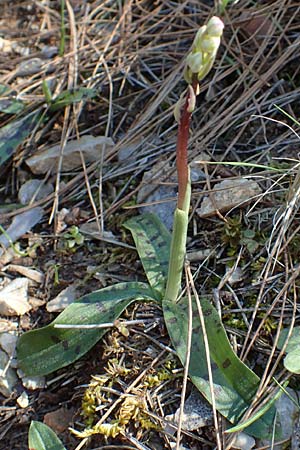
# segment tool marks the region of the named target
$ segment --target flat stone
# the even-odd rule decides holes
[[[15,352],[16,345],[18,338],[16,334],[9,333],[5,332],[7,333],[1,333],[0,336],[0,345],[2,349],[6,352],[8,356],[13,356]]]
[[[169,176],[174,170],[168,162],[162,161],[158,161],[149,171],[145,172],[142,181],[143,185],[139,191],[137,197],[137,202],[144,205],[139,207],[139,211],[142,213],[150,212],[156,214],[168,229],[171,230],[173,223],[173,215],[176,207],[177,197],[177,189],[175,171],[173,176]]]
[[[17,376],[15,370],[10,367],[11,366],[8,367],[9,362],[9,358],[7,354],[2,350],[0,348],[0,392],[3,396],[8,397],[13,393],[14,387],[16,385],[17,381]]]
[[[114,144],[113,139],[103,136],[96,137],[89,135],[85,135],[80,138],[81,139],[69,141],[64,148],[63,152],[62,171],[70,171],[82,166],[81,152],[86,163],[91,163],[101,160],[103,151],[105,149],[111,148]],[[46,174],[50,169],[51,173],[56,173],[58,162],[61,152],[61,145],[56,145],[45,149],[35,154],[26,160],[26,163],[35,174]]]
[[[59,312],[64,310],[69,304],[73,303],[76,298],[78,298],[78,294],[75,285],[70,285],[59,293],[56,297],[47,303],[46,308],[48,312]]]
[[[257,196],[261,194],[262,190],[256,181],[248,179],[241,178],[239,179],[227,179],[214,185],[213,192],[203,198],[200,208],[197,209],[197,214],[202,218],[209,217],[215,215],[217,211],[224,212],[228,211],[236,207],[243,207],[251,201],[257,200]]]
[[[0,292],[0,314],[8,316],[20,316],[30,311],[31,307],[28,300],[28,278],[16,278],[3,288]]]
[[[213,412],[211,406],[197,390],[193,390],[190,395],[185,402],[183,414],[182,419],[182,429],[188,431],[192,431],[205,426],[211,425],[213,421]],[[180,413],[180,409],[179,407],[175,413],[166,417],[166,420],[170,420],[178,424]]]
[[[35,179],[31,179],[24,183],[21,187],[18,193],[18,199],[22,205],[26,205],[30,203],[33,199],[36,201],[40,200],[46,197],[54,191],[53,185],[50,183],[44,183],[43,180]]]

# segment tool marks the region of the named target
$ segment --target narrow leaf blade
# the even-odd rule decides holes
[[[51,324],[46,327],[24,333],[19,339],[17,347],[17,352],[19,367],[28,375],[45,375],[72,363],[90,350],[105,333],[107,329],[70,329],[55,328],[54,324],[71,324],[75,325],[110,323],[117,319],[124,310],[132,301],[153,300],[152,291],[147,284],[135,282],[121,283],[105,288],[82,297],[67,307]]]
[[[8,114],[18,114],[24,109],[25,105],[20,101],[15,98],[15,93],[13,93],[11,89],[7,86],[2,84],[0,84],[0,113],[1,112]]]
[[[32,421],[29,429],[28,442],[29,450],[66,450],[59,438],[56,435],[51,428],[44,424],[36,421]]]
[[[73,91],[67,90],[58,95],[55,99],[50,106],[50,111],[55,111],[63,108],[69,105],[77,103],[81,101],[88,100],[98,95],[97,90],[92,88],[86,88],[82,87]]]
[[[168,268],[170,251],[171,237],[170,233],[157,217],[153,214],[148,213],[130,219],[123,225],[131,231],[137,250],[150,285],[159,295],[161,299],[165,289],[166,281],[168,273]]]
[[[34,127],[38,122],[40,115],[39,111],[36,111],[27,115],[20,119],[11,121],[6,125],[0,129],[0,166],[9,158],[13,155],[17,148],[29,135],[32,131]]]
[[[236,424],[249,407],[259,385],[259,379],[237,356],[233,351],[227,337],[226,333],[217,313],[208,300],[201,298],[201,302],[209,345],[215,396],[217,410],[231,422]],[[193,308],[193,323],[191,357],[189,369],[189,374],[192,381],[202,394],[211,402],[211,396],[202,329],[196,305]],[[178,304],[164,300],[163,303],[164,317],[174,347],[183,365],[185,364],[187,349],[186,343],[188,326],[187,299],[183,298]],[[265,415],[254,423],[251,427],[247,428],[247,432],[261,438],[271,435],[275,411],[272,406]]]

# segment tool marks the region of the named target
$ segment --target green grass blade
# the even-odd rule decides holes
[[[18,340],[17,353],[19,367],[28,375],[45,375],[74,362],[91,349],[105,333],[107,329],[67,329],[55,328],[54,324],[77,324],[75,325],[110,323],[119,317],[124,310],[131,302],[141,300],[153,300],[152,291],[147,284],[135,282],[121,283],[100,290],[84,296],[67,307],[51,324],[46,327],[24,333]]]
[[[161,299],[165,289],[166,282],[168,271],[171,237],[170,233],[156,216],[152,214],[145,214],[128,220],[124,225],[127,229],[131,231],[137,250],[150,285],[160,298]]]
[[[40,117],[40,111],[35,111],[29,114],[28,114],[20,119],[14,120],[10,122],[6,125],[0,129],[0,166],[9,158],[13,155],[17,148],[29,135],[37,124]]]
[[[283,385],[269,401],[262,407],[252,416],[250,418],[239,424],[226,430],[226,433],[230,433],[237,432],[241,431],[248,427],[254,423],[266,413],[279,398],[284,392],[284,388],[286,388],[288,384],[288,381],[283,384]]]
[[[52,430],[52,429],[43,423],[35,421],[32,421],[29,430],[28,440],[28,444],[29,450],[66,450],[60,440]]]
[[[249,163],[240,161],[236,162],[232,161],[202,161],[200,160],[196,163],[201,163],[209,165],[225,165],[237,167],[248,167],[253,168],[262,169],[267,171],[282,172],[286,171],[286,169],[282,169],[271,166],[261,165],[263,164]]]
[[[232,349],[223,326],[216,311],[207,299],[201,298],[201,301],[208,339],[214,384],[214,391],[217,410],[233,424],[237,423],[248,408],[257,390],[259,383],[259,379],[237,356]],[[191,357],[189,371],[189,375],[193,383],[206,398],[211,402],[211,396],[203,335],[196,304],[193,308],[193,323]],[[182,363],[185,364],[187,350],[186,346],[188,325],[187,304],[187,299],[183,298],[178,304],[163,299],[163,308],[166,324],[174,347]],[[247,431],[257,437],[266,437],[272,434],[272,427],[275,411],[272,406],[267,413],[253,424]]]
[[[75,90],[68,90],[64,91],[60,94],[51,102],[50,107],[50,111],[56,111],[65,107],[72,104],[78,103],[81,101],[85,101],[95,97],[99,94],[96,89],[82,87]]]
[[[296,120],[296,118],[291,115],[286,111],[279,106],[275,104],[274,105],[280,112],[286,116],[298,126],[300,126],[300,122]]]

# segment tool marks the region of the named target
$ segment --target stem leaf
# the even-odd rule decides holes
[[[157,217],[153,214],[145,214],[129,219],[124,225],[127,229],[131,231],[137,250],[150,285],[155,292],[159,301],[162,298],[165,288],[168,271],[171,237],[170,233]]]

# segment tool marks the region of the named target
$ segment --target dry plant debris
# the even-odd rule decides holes
[[[20,317],[1,317],[2,332],[18,329],[22,332],[50,322],[52,317],[42,305],[74,282],[84,294],[106,282],[138,279],[143,276],[133,251],[117,244],[122,241],[131,244],[121,227],[123,220],[138,212],[137,193],[143,188],[143,174],[158,163],[173,164],[176,132],[172,110],[182,90],[183,59],[199,26],[216,12],[216,2],[206,0],[184,1],[88,1],[66,0],[64,15],[64,41],[61,37],[61,1],[2,1],[0,27],[0,84],[6,87],[0,103],[1,224],[7,230],[17,215],[37,207],[44,209],[43,219],[33,230],[27,229],[15,238],[23,251],[9,256],[10,263],[39,270],[44,277],[43,285],[31,285],[29,293],[36,299],[35,308]],[[282,365],[284,351],[276,347],[280,329],[298,324],[299,232],[299,146],[298,125],[277,108],[283,109],[293,118],[299,119],[300,3],[292,0],[241,0],[236,4],[229,3],[224,13],[225,33],[213,76],[204,83],[191,130],[190,161],[204,151],[212,162],[230,162],[235,164],[203,165],[207,177],[194,183],[189,239],[189,252],[208,252],[206,259],[191,263],[198,289],[216,304],[235,350],[260,375],[261,383],[256,402],[245,419],[253,414],[262,402],[271,397],[276,387],[273,377],[282,382],[292,377]],[[151,389],[145,394],[143,371],[156,359],[158,346],[165,354],[152,368],[158,371],[169,352],[167,336],[158,331],[159,311],[150,315],[155,326],[147,331],[147,321],[126,336],[119,337],[122,362],[131,369],[130,379],[120,379],[105,394],[104,415],[116,399],[133,383],[138,397],[143,389],[143,413],[156,428],[136,428],[134,411],[124,437],[109,438],[97,435],[86,441],[86,448],[171,448],[171,439],[163,431],[164,416],[175,412],[179,404],[181,376],[158,387],[168,410],[163,409],[160,398]],[[3,397],[0,435],[4,448],[27,449],[28,425],[33,420],[43,420],[46,414],[62,406],[75,411],[71,425],[77,430],[82,427],[81,404],[85,386],[96,376],[107,373],[108,356],[103,355],[117,336],[112,330],[103,346],[99,345],[84,359],[48,378],[48,386],[37,393],[28,389],[29,404],[19,402],[21,383],[15,387],[10,397]],[[218,209],[215,215],[203,220],[195,214],[204,195],[213,195],[216,184],[245,176],[256,180],[263,194],[243,208],[227,213]],[[54,146],[61,147],[56,173],[46,173],[42,179],[54,187],[47,196],[24,205],[18,204],[17,194],[24,183],[34,177],[25,161]],[[64,148],[69,142],[87,135],[109,139],[116,144],[108,147],[98,161],[88,162],[81,151],[80,168],[64,171]],[[71,250],[57,227],[57,217],[64,206],[69,210],[66,230],[90,221],[95,222],[100,232],[114,232],[114,242],[86,240]],[[191,448],[212,448],[216,441],[213,429],[208,427],[202,431],[184,434],[183,444]],[[79,441],[68,431],[59,435],[68,449],[77,447]],[[229,282],[230,275],[239,268],[244,277],[232,286]],[[130,310],[127,318],[134,320],[148,311]],[[221,427],[222,448],[230,448],[231,438],[222,433]],[[1,277],[5,282],[19,279],[3,270]],[[154,344],[133,340],[140,333]],[[129,157],[119,157],[128,148],[133,149]],[[297,387],[298,377],[293,376],[290,384]],[[51,93],[50,102],[45,99],[46,89]],[[113,414],[121,414],[122,402]],[[10,358],[4,357],[4,369]],[[162,178],[160,184],[170,181]]]

